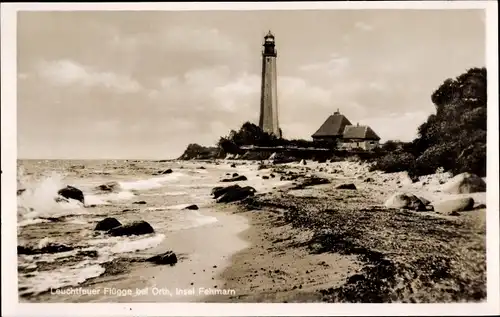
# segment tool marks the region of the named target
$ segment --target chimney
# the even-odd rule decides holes
[[[359,123],[358,123],[355,125],[359,127]]]
[[[339,114],[340,114],[338,107],[336,112],[334,112],[334,115]]]

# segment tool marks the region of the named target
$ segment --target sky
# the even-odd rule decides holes
[[[261,50],[264,35],[270,30],[276,35],[279,121],[285,138],[308,139],[337,108],[354,124],[369,125],[385,141],[390,139],[408,141],[416,137],[417,128],[435,109],[429,96],[446,79],[458,76],[469,68],[485,66],[485,35],[484,10],[382,10],[261,11],[152,11],[18,12],[17,38],[18,96],[17,100],[18,158],[99,159],[125,158],[158,159],[179,157],[189,143],[213,145],[232,129],[237,130],[246,120],[258,124],[260,95]]]

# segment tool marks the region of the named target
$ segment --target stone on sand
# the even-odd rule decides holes
[[[99,231],[107,231],[120,226],[122,225],[116,218],[108,217],[98,222],[94,230]]]
[[[226,189],[224,193],[219,197],[218,197],[216,202],[219,203],[226,203],[238,201],[254,195],[256,191],[253,187],[248,186],[244,187],[236,186],[238,187],[233,187]]]
[[[242,181],[246,181],[247,179],[247,177],[243,175],[238,175],[240,176],[236,176],[231,178],[226,179],[222,179],[221,182],[229,182]]]
[[[174,265],[178,262],[178,260],[176,254],[172,251],[168,251],[166,252],[149,258],[145,261],[156,263],[154,264]]]
[[[449,214],[458,212],[463,211],[469,211],[473,209],[474,204],[474,200],[469,197],[465,198],[460,198],[443,201],[434,204],[433,206],[435,211],[439,213],[445,214]]]
[[[97,188],[98,190],[107,191],[112,191],[116,190],[120,188],[120,184],[117,182],[108,182],[110,183],[103,184],[98,186]]]
[[[186,210],[197,210],[200,208],[195,204],[191,205],[190,205],[184,208]]]
[[[459,174],[454,177],[444,184],[441,191],[453,194],[464,194],[480,192],[486,192],[486,183],[483,179],[476,175],[466,172],[465,173]]]
[[[390,208],[395,208],[408,209],[418,211],[425,211],[426,209],[425,204],[416,196],[412,194],[406,193],[395,193],[384,203],[385,207]]]
[[[347,184],[342,184],[337,186],[336,189],[340,189],[355,190],[357,189],[355,185],[356,184],[350,183],[345,183]]]

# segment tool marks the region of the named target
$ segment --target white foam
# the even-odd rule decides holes
[[[21,227],[31,225],[48,222],[48,220],[44,219],[37,218],[33,219],[29,219],[31,218],[23,220],[19,222],[18,223],[18,227]]]
[[[89,261],[82,261],[76,265],[69,267],[62,267],[52,271],[43,271],[33,276],[28,277],[20,275],[19,280],[19,288],[24,287],[28,290],[24,292],[33,292],[38,293],[49,290],[51,288],[58,288],[71,286],[75,286],[82,283],[90,278],[96,277],[104,273],[105,269],[98,264],[90,264]]]
[[[131,181],[119,182],[122,189],[129,190],[146,190],[158,188],[164,186],[164,183],[173,182],[177,181],[179,178],[184,176],[186,174],[180,173],[173,172],[175,173],[168,174],[160,177],[156,177],[148,179],[143,180]]]
[[[120,243],[118,243],[111,248],[110,251],[115,254],[118,253],[122,253],[133,252],[147,249],[155,247],[159,245],[164,239],[166,235],[158,234],[153,236],[137,240],[131,241],[123,241]]]

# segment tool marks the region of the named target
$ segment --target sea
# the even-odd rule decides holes
[[[26,190],[17,197],[17,228],[18,246],[41,248],[50,244],[63,244],[74,249],[65,252],[18,255],[18,286],[19,296],[29,298],[53,289],[76,286],[105,273],[105,264],[118,258],[148,255],[147,251],[155,248],[167,237],[173,233],[217,223],[216,205],[211,195],[211,189],[228,183],[220,183],[221,179],[230,177],[235,173],[246,176],[248,180],[238,184],[253,186],[259,192],[265,192],[284,184],[279,178],[263,180],[257,164],[246,162],[235,168],[229,160],[213,163],[186,161],[106,160],[18,160],[17,188]],[[113,237],[103,232],[95,231],[96,224],[107,217],[114,217],[124,224],[139,220],[147,221],[156,231],[152,234],[135,236]],[[57,202],[58,191],[68,185],[79,188],[84,194],[84,203],[72,199]],[[97,186],[112,182],[119,184],[111,192],[100,190]],[[193,204],[198,205],[199,210],[188,210],[184,208]],[[169,168],[173,171],[164,174]]]

